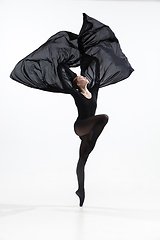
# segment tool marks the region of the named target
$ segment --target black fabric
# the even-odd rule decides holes
[[[96,84],[95,73],[93,70],[95,64],[94,60],[99,62],[99,69],[95,70],[99,72],[99,87],[103,87],[120,81],[128,77],[132,73],[133,69],[121,49],[118,40],[113,32],[109,27],[90,17],[84,13],[83,16],[83,24],[81,29],[79,35],[70,32],[64,31],[59,32],[48,39],[43,45],[17,63],[10,75],[11,78],[18,82],[30,87],[53,92],[70,93],[62,83],[59,77],[58,70],[59,64],[64,63],[68,65],[68,67],[72,67],[81,66],[81,75],[88,77],[89,82],[88,86],[91,88]],[[71,77],[76,76],[71,70],[69,74],[68,82],[71,86]]]
[[[10,77],[18,82],[30,87],[39,89],[47,91],[55,92],[68,93],[64,87],[63,87],[58,75],[57,71],[59,63],[63,62],[67,63],[69,67],[75,67],[80,65],[80,53],[78,49],[77,40],[78,35],[70,32],[65,31],[61,31],[49,38],[46,43],[45,43],[33,52],[23,59],[19,61],[11,73]]]
[[[130,74],[134,71],[129,62],[127,58],[122,51],[119,42],[114,33],[109,27],[100,22],[95,19],[90,17],[84,13],[83,16],[83,24],[80,32],[78,36],[78,47],[82,55],[86,54],[87,55],[92,56],[98,59],[100,64],[100,77],[99,75],[100,87],[108,86],[107,85],[116,83],[130,76]],[[92,76],[90,68],[86,68],[86,70],[82,71],[82,75],[86,76],[90,75]],[[86,65],[85,61],[85,57],[82,59],[81,57],[81,65]]]

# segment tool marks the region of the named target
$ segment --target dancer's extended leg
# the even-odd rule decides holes
[[[99,136],[103,130],[108,121],[108,116],[106,115],[99,115],[87,119],[82,122],[75,127],[75,130],[76,132],[80,137],[82,141],[81,142],[79,156],[79,160],[77,166],[77,170],[76,170],[78,182],[78,189],[76,192],[80,199],[80,206],[82,206],[84,201],[85,196],[84,183],[84,168],[89,155],[93,149],[97,140]],[[83,134],[85,133],[84,137],[80,135]]]
[[[78,185],[78,191],[77,189],[76,193],[79,197],[80,199],[80,206],[82,206],[84,201],[85,196],[84,183],[84,169],[88,156],[89,156],[88,151],[88,135],[85,136],[80,139],[82,140],[81,143],[79,153],[79,158],[76,171],[77,175]]]

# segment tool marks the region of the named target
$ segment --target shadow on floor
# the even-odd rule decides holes
[[[110,217],[117,217],[124,218],[141,220],[152,221],[160,221],[160,210],[150,209],[133,209],[117,208],[97,207],[86,207],[88,206],[83,207],[73,206],[43,205],[26,205],[6,204],[0,204],[0,217],[4,217],[24,212],[28,211],[32,211],[37,209],[40,208],[46,208],[46,209],[50,208],[51,211],[57,211],[65,213],[75,213],[89,215],[98,215],[106,217],[112,216]]]

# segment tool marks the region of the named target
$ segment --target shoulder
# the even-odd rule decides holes
[[[76,98],[77,97],[79,97],[81,95],[79,91],[79,90],[76,89],[72,87],[72,90],[71,95]]]

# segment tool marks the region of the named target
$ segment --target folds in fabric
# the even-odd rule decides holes
[[[62,62],[66,62],[69,67],[75,67],[80,65],[80,53],[78,49],[77,40],[77,35],[73,33],[65,31],[61,31],[54,35],[49,38],[46,42],[33,52],[23,59],[19,61],[11,73],[10,77],[18,82],[30,87],[39,89],[47,91],[56,92],[68,93],[66,89],[63,86],[57,72],[58,70],[58,65]]]
[[[118,40],[112,30],[107,26],[93,18],[90,17],[84,13],[83,16],[83,24],[81,29],[79,35],[72,33],[73,32],[62,31],[50,37],[46,42],[33,52],[26,57],[19,61],[11,73],[10,77],[16,81],[30,87],[53,92],[69,93],[67,88],[65,88],[65,83],[63,85],[59,76],[61,75],[58,70],[61,63],[65,63],[69,67],[81,66],[81,75],[88,77],[89,81],[89,87],[93,87],[99,80],[99,86],[102,87],[118,82],[128,77],[133,71],[133,69],[122,51]],[[71,81],[69,76],[68,82]]]
[[[112,84],[116,83],[129,77],[134,70],[131,66],[127,58],[122,51],[119,42],[114,33],[109,27],[100,22],[95,19],[90,17],[84,13],[83,16],[83,24],[78,37],[78,46],[80,51],[82,55],[88,55],[94,57],[98,59],[100,68],[99,70],[99,74],[100,87],[103,87]],[[92,71],[90,65],[86,68],[83,67],[81,74],[86,76],[90,76]],[[81,66],[84,66],[85,56],[81,61]]]

